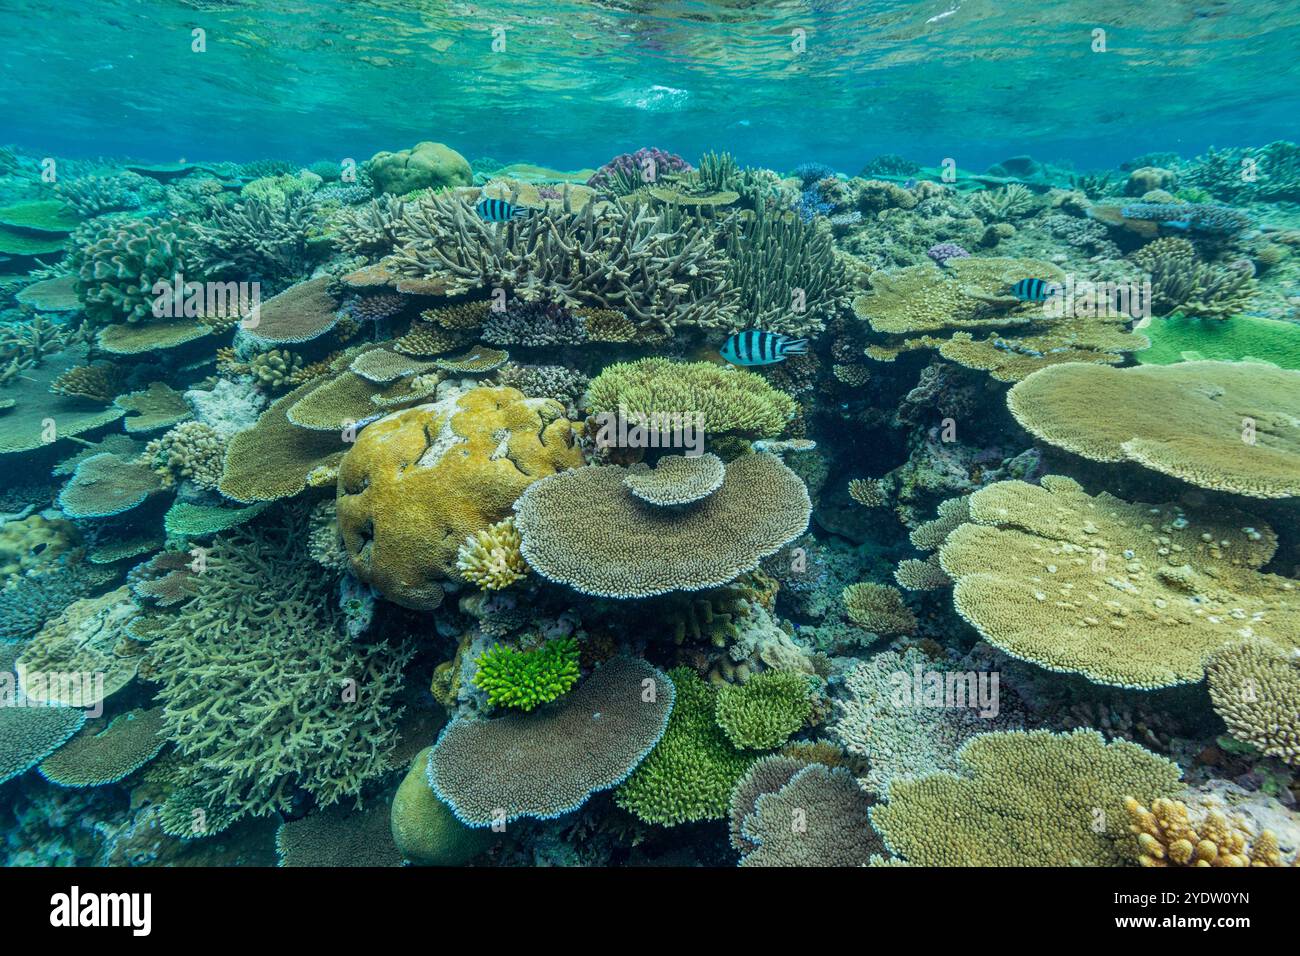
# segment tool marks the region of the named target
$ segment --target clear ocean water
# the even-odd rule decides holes
[[[0,1],[0,772],[0,862],[7,867],[366,867],[1295,866],[1300,843],[1300,5],[1280,0],[679,0],[84,0]]]

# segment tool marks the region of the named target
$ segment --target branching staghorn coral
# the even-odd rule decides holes
[[[567,636],[552,638],[538,647],[522,650],[502,645],[491,648],[478,657],[474,685],[486,692],[490,703],[527,711],[554,700],[570,690],[579,677],[579,647],[575,638]]]
[[[198,247],[196,228],[182,219],[97,219],[84,224],[73,234],[69,263],[77,278],[77,291],[84,304],[86,317],[96,326],[122,322],[143,322],[156,320],[153,310],[155,295],[152,290],[157,282],[172,283],[178,273],[188,281],[202,280],[204,271]]]
[[[848,618],[862,628],[877,634],[900,634],[909,635],[915,632],[917,625],[915,616],[905,603],[901,594],[896,588],[871,582],[852,584],[843,590],[842,598]]]
[[[322,227],[317,203],[308,192],[292,192],[279,201],[271,198],[248,198],[233,206],[215,206],[211,219],[199,227],[199,250],[206,268],[210,273],[261,277],[280,286],[305,275],[317,257],[320,245],[312,241],[320,235]]]
[[[385,256],[393,251],[398,241],[398,224],[405,213],[406,201],[401,198],[385,193],[365,204],[340,208],[334,215],[335,243],[342,251],[350,256],[360,255],[375,259]]]
[[[1244,310],[1249,304],[1255,292],[1255,283],[1249,263],[1224,266],[1203,263],[1198,260],[1194,246],[1186,238],[1166,237],[1153,240],[1132,255],[1132,261],[1150,277],[1152,288],[1152,312],[1161,316],[1176,312],[1191,316],[1225,319]]]
[[[158,699],[164,706],[164,730],[186,762],[189,781],[202,786],[219,804],[243,814],[261,815],[289,808],[295,787],[304,789],[323,806],[358,794],[366,781],[391,769],[390,757],[398,736],[394,724],[403,709],[396,699],[411,649],[404,646],[355,644],[345,636],[332,577],[322,576],[301,548],[308,530],[305,511],[287,510],[264,524],[237,528],[219,537],[208,555],[206,571],[193,577],[195,596],[170,617],[149,646],[152,678],[159,684]]]
[[[734,297],[725,280],[728,261],[705,226],[693,220],[667,223],[668,212],[656,213],[645,207],[606,206],[598,216],[593,202],[577,212],[537,214],[521,223],[495,224],[484,222],[466,200],[450,193],[423,197],[408,207],[398,230],[400,249],[390,258],[397,273],[417,279],[435,281],[446,295],[501,287],[525,302],[552,300],[572,307],[586,305],[622,310],[642,328],[670,335],[679,326],[729,327],[735,316]]]

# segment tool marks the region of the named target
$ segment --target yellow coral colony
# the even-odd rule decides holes
[[[521,540],[512,515],[488,528],[469,534],[457,553],[456,567],[465,579],[485,590],[497,590],[507,587],[527,575],[529,568],[520,551]]]
[[[1271,559],[1277,538],[1269,527],[1225,506],[1208,511],[1128,502],[1103,492],[1094,498],[1069,477],[1045,476],[1040,487],[1017,481],[997,482],[969,496],[970,520],[949,534],[940,551],[941,567],[955,581],[954,606],[985,639],[1008,653],[1051,670],[1078,673],[1097,683],[1138,688],[1152,688],[1202,680],[1210,653],[1249,636],[1290,650],[1300,636],[1300,591],[1291,580],[1257,570]]]
[[[1142,866],[1151,867],[1272,867],[1285,866],[1274,834],[1266,829],[1256,837],[1239,821],[1231,821],[1213,809],[1202,809],[1194,820],[1187,805],[1181,801],[1161,797],[1154,800],[1149,809],[1129,795],[1123,802],[1130,819],[1130,830],[1136,837],[1136,859]]]
[[[536,479],[583,463],[562,405],[550,399],[528,399],[515,389],[482,387],[389,415],[365,427],[339,465],[337,493],[339,527],[355,573],[394,602],[420,611],[436,608],[444,597],[442,584],[456,575],[458,552],[467,538],[506,518],[517,496]]]

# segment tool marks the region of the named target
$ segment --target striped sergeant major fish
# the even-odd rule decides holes
[[[1026,278],[1018,281],[1010,287],[1010,294],[1022,302],[1044,302],[1060,292],[1060,286],[1056,283],[1036,278]]]
[[[526,219],[537,211],[528,207],[514,205],[506,200],[493,198],[484,198],[475,207],[476,212],[481,219],[487,222],[505,222]]]
[[[720,350],[722,356],[727,362],[742,366],[770,365],[784,361],[788,355],[807,354],[808,340],[803,338],[797,340],[783,334],[754,330],[750,330],[734,334],[727,339]]]

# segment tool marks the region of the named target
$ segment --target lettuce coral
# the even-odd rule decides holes
[[[1202,487],[1259,498],[1286,498],[1300,494],[1300,371],[1258,364],[1205,361],[1118,369],[1080,364],[1054,366],[1037,371],[1010,389],[1006,404],[1018,422],[1036,437],[1086,458],[1106,462],[1127,460]]]
[[[526,399],[515,389],[483,387],[389,415],[365,427],[340,464],[337,495],[339,524],[355,573],[392,601],[414,608],[430,610],[442,603],[442,582],[454,577],[458,550],[466,537],[506,518],[515,499],[535,480],[581,463],[581,454],[560,404],[549,400]]]
[[[892,853],[920,866],[1117,866],[1124,862],[1128,820],[1123,798],[1133,796],[1145,803],[1180,792],[1180,770],[1176,764],[1127,741],[1106,742],[1098,732],[1081,730],[1066,735],[1037,730],[982,734],[967,742],[957,754],[962,769],[959,774],[940,773],[914,780],[897,780],[890,788],[889,802],[871,807],[870,820]]]
[[[771,453],[747,454],[727,464],[723,487],[702,500],[682,508],[665,509],[640,500],[623,484],[628,472],[616,466],[590,466],[548,477],[529,487],[514,505],[525,559],[541,576],[587,594],[619,598],[649,597],[677,590],[698,591],[730,582],[806,531],[812,507],[803,481]]]
[[[444,729],[429,756],[428,780],[437,796],[451,807],[458,820],[471,827],[484,827],[525,817],[547,819],[561,816],[582,806],[592,794],[620,784],[639,765],[664,734],[676,697],[673,682],[645,661],[620,655],[606,662],[576,688],[556,702],[528,713],[487,720],[457,718]]]

